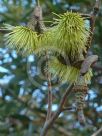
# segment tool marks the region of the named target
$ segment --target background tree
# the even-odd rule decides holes
[[[0,33],[0,46],[1,44],[0,52],[0,59],[1,57],[0,64],[1,65],[0,72],[0,108],[0,136],[33,135],[39,135],[42,126],[45,119],[46,111],[46,107],[47,99],[46,101],[47,92],[47,88],[46,81],[42,80],[40,75],[35,73],[38,60],[37,56],[22,57],[13,50],[13,51],[8,50],[5,46],[3,40],[3,35],[4,34]],[[90,125],[84,128],[78,124],[77,117],[75,111],[70,111],[63,112],[60,117],[56,122],[56,123],[50,131],[48,135],[52,135],[56,136],[63,135],[77,135],[82,136],[91,135],[95,131],[101,127],[102,123],[102,108],[101,103],[102,105],[101,99],[102,95],[101,91],[102,85],[102,65],[101,35],[102,26],[101,25],[101,9],[97,20],[94,39],[93,41],[93,45],[89,52],[91,54],[97,54],[100,58],[98,63],[94,67],[94,76],[90,87],[89,94],[86,99],[88,104],[85,110],[85,114],[87,121]],[[15,0],[9,1],[0,1],[2,8],[0,8],[0,16],[1,14],[0,23],[0,27],[5,23],[9,23],[13,25],[23,24],[27,23],[30,18],[30,15],[34,7],[35,1],[29,1]],[[58,13],[62,13],[68,10],[74,9],[84,13],[88,13],[91,11],[94,4],[94,1],[85,0],[71,1],[72,0],[60,1],[45,0],[41,3],[43,8],[44,20],[50,20],[53,16],[52,12]],[[55,111],[60,100],[60,98],[64,91],[67,85],[60,86],[60,92],[57,86],[53,91],[53,97],[54,103],[53,108]],[[28,73],[32,75],[40,85],[40,88],[31,82],[33,78],[29,78]],[[68,105],[73,102],[72,99],[73,93],[68,101]],[[30,64],[30,68],[27,73],[27,62],[31,63]],[[51,24],[47,22],[48,27]]]

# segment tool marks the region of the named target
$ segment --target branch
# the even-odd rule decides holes
[[[63,109],[62,107],[62,112],[67,111],[77,110],[76,109],[75,107],[64,107]]]
[[[93,10],[93,14],[95,17],[98,13],[99,12],[100,0],[96,0],[96,2]]]
[[[81,14],[82,17],[86,19],[90,20],[91,16],[90,14]]]
[[[98,136],[102,131],[102,127],[93,134],[91,135],[94,136]]]
[[[69,85],[68,89],[66,90],[62,98],[61,99],[58,109],[55,113],[55,115],[54,113],[51,119],[45,122],[45,124],[43,128],[40,136],[46,136],[47,133],[49,128],[53,125],[55,121],[58,117],[60,114],[65,103],[67,98],[70,94],[72,90],[72,89],[74,86],[74,84],[70,84],[72,85]]]
[[[90,32],[91,30],[90,35],[88,41],[88,42],[87,45],[88,43],[87,52],[90,47],[92,42],[94,29],[95,25],[96,17],[98,13],[99,10],[100,0],[96,0],[96,1],[95,5],[91,14],[90,23]]]
[[[98,60],[98,56],[96,55],[90,55],[92,56],[88,56],[83,62],[81,66],[81,70],[80,71],[81,75],[85,75],[93,64]]]
[[[51,79],[51,75],[49,71],[49,56],[47,51],[45,52],[46,62],[46,76],[48,83],[48,109],[47,114],[46,121],[50,119],[52,114],[52,90]],[[34,16],[37,21],[37,26],[36,26],[38,29],[37,28],[38,32],[39,33],[43,33],[44,32],[46,28],[43,22],[42,11],[42,9],[40,5],[39,0],[37,0],[37,7],[36,5],[35,10],[34,14],[35,12]]]
[[[100,1],[101,0],[96,0],[95,7],[94,5],[93,12],[91,14],[91,18],[90,22],[91,28],[91,32],[93,33],[96,19],[96,17],[99,11]]]
[[[46,69],[47,67],[46,75],[48,82],[48,109],[47,114],[46,121],[50,119],[52,115],[52,90],[51,79],[51,75],[49,71],[49,56],[47,52],[46,51],[45,57],[46,55]]]

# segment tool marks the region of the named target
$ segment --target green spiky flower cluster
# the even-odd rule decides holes
[[[42,52],[40,51],[45,50],[55,50],[56,46],[53,45],[54,39],[55,27],[47,29],[45,29],[47,30],[42,33],[44,34],[40,34],[39,37],[39,44],[37,50],[38,51]]]
[[[14,27],[10,26],[6,26],[6,28],[12,30],[9,34],[5,35],[5,38],[6,44],[12,48],[15,48],[18,52],[21,51],[22,51],[23,55],[24,53],[28,55],[35,52],[40,52],[40,54],[43,50],[42,49],[55,51],[62,54],[63,53],[65,58],[66,54],[69,57],[74,61],[75,57],[77,56],[81,56],[79,54],[83,55],[82,53],[86,51],[86,46],[87,40],[89,36],[89,32],[88,29],[86,29],[84,20],[79,13],[67,12],[61,15],[57,15],[57,19],[54,19],[53,27],[45,31],[43,34],[37,35],[37,33],[30,29],[30,28],[22,26],[18,26]],[[50,64],[51,69],[53,69],[54,73],[56,73],[62,80],[70,82],[76,82],[78,78],[80,69],[77,68],[71,65],[70,66],[62,64],[60,61],[55,59]],[[91,76],[91,72],[90,71],[84,76],[85,83],[88,79],[89,82]],[[79,58],[75,58],[77,59],[79,59]],[[56,57],[57,59],[57,54]]]
[[[56,19],[55,24],[57,24],[55,35],[55,46],[59,46],[57,47],[59,48],[63,51],[68,53],[69,55],[69,52],[72,58],[76,53],[80,53],[80,49],[86,50],[85,49],[85,45],[87,41],[87,39],[89,36],[89,32],[85,27],[85,23],[83,19],[80,15],[79,13],[67,12],[62,15],[59,15],[59,19]]]
[[[11,32],[5,35],[5,41],[6,45],[7,45],[11,48],[13,48],[17,50],[18,52],[22,52],[23,55],[27,53],[28,55],[34,53],[34,51],[36,48],[38,44],[38,37],[37,33],[28,28],[23,26],[19,26],[13,27],[9,25],[6,25],[6,29],[11,30]]]
[[[50,72],[54,74],[55,76],[59,76],[61,81],[64,82],[68,82],[66,81],[70,82],[74,82],[76,83],[80,82],[79,79],[80,69],[76,68],[77,67],[65,65],[60,62],[56,59],[55,60],[51,60],[50,65]],[[92,73],[91,68],[86,75],[85,73],[85,75],[82,80],[84,80],[82,82],[86,84],[89,83],[90,83],[91,77],[92,77]]]
[[[47,32],[43,35],[42,46],[43,47],[44,47],[47,49],[51,49],[58,53],[62,55],[63,54],[64,56],[62,57],[68,56],[72,61],[76,61],[76,59],[80,60],[81,58],[83,61],[84,57],[82,53],[82,52],[86,52],[86,45],[89,35],[89,30],[85,27],[85,23],[84,20],[79,13],[67,12],[62,15],[57,15],[58,17],[58,19],[53,19],[55,20],[54,25],[55,23],[54,30],[52,27],[51,33]],[[54,75],[58,75],[62,81],[74,82],[78,82],[79,72],[80,74],[80,69],[75,67],[71,65],[65,65],[60,62],[61,61],[57,59],[50,61],[50,67],[51,71]],[[88,83],[90,82],[92,74],[91,69],[90,69],[88,73],[84,76],[83,80],[85,80],[82,82]],[[50,39],[49,41],[49,37],[50,35]],[[79,55],[79,59],[78,57]]]
[[[71,57],[75,56],[76,53],[80,53],[80,50],[84,50],[84,51],[86,50],[85,46],[88,38],[89,36],[89,30],[85,27],[85,23],[84,20],[79,13],[67,12],[66,13],[59,15],[56,14],[56,15],[58,18],[59,19],[54,19],[54,24],[52,24],[56,26],[52,27],[50,35],[49,34],[49,32],[45,33],[47,32],[43,33],[47,36],[45,37],[44,37],[42,42],[42,46],[45,46],[46,44],[46,42],[48,42],[47,46],[50,50],[50,47],[52,48],[55,48],[60,49],[61,53],[62,51],[67,53],[68,55],[70,52]],[[49,36],[50,38],[53,40],[49,40]],[[49,48],[48,46],[49,46],[50,46]]]

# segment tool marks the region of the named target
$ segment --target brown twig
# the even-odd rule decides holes
[[[91,16],[90,14],[81,14],[82,17],[86,19],[90,20]]]
[[[92,56],[88,56],[83,62],[81,66],[81,70],[80,71],[81,75],[85,75],[89,70],[91,66],[92,67],[93,64],[98,60],[98,56],[96,55],[90,55]]]
[[[50,120],[46,121],[44,127],[43,128],[40,136],[46,136],[47,133],[49,128],[53,125],[55,121],[58,117],[60,114],[65,103],[67,98],[71,92],[74,85],[75,84],[71,84],[71,86],[70,84],[67,90],[66,90],[62,98],[61,99],[59,106],[56,112],[55,111],[55,115],[54,113]]]
[[[49,71],[49,56],[47,52],[46,53],[45,57],[46,55],[46,66],[47,70],[46,71],[46,75],[48,82],[48,108],[46,120],[47,121],[51,118],[52,112],[52,90],[51,79],[51,75]]]
[[[47,51],[45,52],[46,62],[46,76],[48,83],[48,108],[46,120],[47,121],[51,118],[52,112],[52,90],[51,79],[51,75],[49,71],[49,55]],[[39,13],[36,12],[37,16],[38,14],[37,18],[37,23],[39,28],[37,29],[41,30],[38,32],[43,33],[44,32],[46,28],[42,20],[43,20],[42,13],[42,7],[41,9],[39,0],[37,0],[37,5],[36,9],[39,9],[35,11],[39,11],[37,12]]]
[[[90,35],[88,39],[87,48],[87,52],[90,47],[92,42],[94,29],[95,26],[96,16],[99,10],[99,5],[100,1],[98,0],[96,0],[95,7],[94,5],[93,11],[90,16],[90,32],[91,30]],[[87,55],[81,66],[81,70],[80,70],[82,75],[86,74],[86,73],[89,69],[92,64],[98,60],[98,56],[97,55],[94,55],[87,57]]]
[[[88,71],[90,67],[93,63],[94,61],[95,63],[98,59],[98,56],[94,55],[91,57],[89,56],[91,59],[88,58],[87,55],[88,50],[90,47],[92,43],[93,36],[95,25],[96,17],[98,13],[99,9],[99,6],[100,0],[96,0],[96,2],[92,12],[90,16],[90,35],[88,39],[87,46],[87,52],[85,54],[85,59],[82,64],[81,68],[80,72],[81,70],[81,74],[83,74],[84,72],[84,74]]]
[[[67,111],[76,110],[76,108],[74,107],[64,107],[63,109],[62,107],[62,112]]]
[[[95,25],[96,17],[98,13],[99,9],[100,0],[96,0],[96,1],[95,5],[91,14],[90,21],[90,32],[91,30],[90,36],[88,42],[88,46],[87,51],[90,47],[92,42],[94,29]]]
[[[102,131],[102,127],[93,134],[91,135],[94,136],[98,136]]]

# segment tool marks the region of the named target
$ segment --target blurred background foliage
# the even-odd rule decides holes
[[[17,54],[15,50],[12,51],[8,49],[4,43],[3,39],[3,35],[4,34],[0,33],[0,136],[39,136],[42,127],[45,120],[46,110],[47,104],[46,106],[47,100],[47,86],[46,81],[41,79],[39,73],[36,68],[37,62],[40,61],[36,56],[32,55],[27,57],[23,57],[19,54]],[[99,60],[94,67],[93,72],[94,76],[93,76],[91,84],[89,87],[89,93],[86,98],[86,106],[85,110],[84,110],[87,122],[87,126],[85,127],[79,125],[76,112],[74,110],[70,111],[67,111],[60,115],[59,119],[57,120],[55,124],[49,132],[48,136],[91,136],[96,130],[102,126],[102,37],[101,39],[102,33],[102,5],[100,5],[100,9],[99,16],[97,19],[94,37],[92,46],[88,54],[96,54],[99,56]],[[5,23],[13,25],[24,25],[28,22],[35,5],[35,0],[0,0],[0,28]],[[95,2],[95,0],[40,0],[42,5],[43,11],[44,20],[52,20],[53,16],[52,12],[58,13],[62,13],[68,10],[74,10],[80,12],[87,13],[91,12]],[[53,110],[56,110],[59,103],[61,97],[63,93],[66,88],[66,84],[61,86],[57,86],[53,87],[53,99],[54,103],[53,106]],[[68,100],[67,106],[74,105],[73,93]],[[37,86],[32,82],[36,79],[40,86]],[[47,21],[46,25],[50,25]]]

